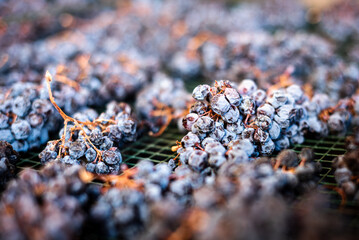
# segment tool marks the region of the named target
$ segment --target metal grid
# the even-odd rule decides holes
[[[292,149],[298,153],[305,147],[310,147],[315,151],[316,161],[320,162],[322,166],[319,183],[322,186],[319,191],[330,196],[330,209],[339,209],[341,202],[340,194],[333,190],[333,187],[337,186],[334,177],[334,170],[332,167],[333,160],[338,156],[346,153],[345,146],[345,137],[328,136],[327,138],[316,140],[312,139],[308,139],[302,144],[293,146]],[[129,145],[121,151],[124,161],[129,167],[133,167],[140,161],[146,159],[151,161],[157,164],[162,162],[166,162],[172,158],[174,158],[176,154],[171,151],[171,147],[176,144],[176,140],[180,140],[184,134],[179,131],[176,126],[171,126],[159,137],[144,136],[137,141]],[[38,158],[38,152],[31,152],[23,156],[21,161],[18,163],[19,171],[26,168],[40,169],[41,164]],[[345,206],[341,209],[344,214],[355,216],[355,224],[359,224],[359,210],[358,205],[353,202],[348,201]]]
[[[171,150],[171,146],[176,145],[176,140],[180,140],[184,134],[178,131],[176,127],[169,127],[161,136],[156,138],[154,137],[146,136],[142,138],[138,141],[132,144],[121,151],[123,158],[125,163],[131,167],[137,164],[141,160],[147,159],[155,163],[167,162],[174,157],[174,153]]]

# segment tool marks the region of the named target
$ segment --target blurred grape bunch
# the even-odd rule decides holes
[[[150,131],[150,134],[157,136],[161,135],[172,121],[179,121],[178,128],[183,129],[181,125],[182,119],[185,116],[192,101],[189,93],[187,92],[181,79],[175,79],[170,77],[163,73],[159,72],[154,75],[152,83],[139,92],[137,96],[135,105],[139,116],[144,120]]]
[[[6,46],[15,42],[31,41],[51,35],[69,27],[73,25],[78,20],[75,18],[87,18],[95,15],[105,8],[112,7],[116,5],[114,0],[77,0],[71,1],[67,0],[63,1],[59,0],[52,1],[42,0],[9,0],[7,1],[1,1],[0,6],[0,47]]]
[[[20,156],[17,152],[13,150],[12,146],[8,143],[4,141],[0,141],[0,190],[3,190],[5,187],[7,182],[11,179],[15,177],[16,165],[16,163],[20,160]]]

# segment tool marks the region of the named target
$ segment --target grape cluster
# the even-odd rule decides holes
[[[18,83],[8,90],[1,93],[2,99],[0,106],[0,140],[10,142],[15,151],[24,152],[32,148],[37,148],[42,144],[46,143],[49,137],[49,133],[53,129],[59,128],[58,116],[54,113],[52,105],[45,95],[44,97],[36,84],[29,83]]]
[[[61,117],[54,109],[49,99],[48,90],[45,84],[27,83],[17,82],[10,87],[1,89],[0,95],[2,98],[0,105],[0,139],[11,143],[15,150],[21,152],[25,152],[31,149],[37,148],[47,142],[50,134],[54,133],[60,130],[61,126]],[[73,86],[56,81],[51,86],[51,90],[60,108],[66,112],[72,114],[88,105],[89,95],[93,93],[88,91],[84,88],[75,88]]]
[[[335,169],[334,176],[340,190],[338,191],[341,195],[346,197],[343,199],[349,198],[355,202],[359,202],[359,197],[358,184],[356,179],[359,175],[359,165],[358,158],[359,152],[357,148],[354,150],[350,151],[347,153],[338,157],[334,161],[333,166]]]
[[[358,159],[359,153],[359,133],[357,125],[353,130],[353,134],[348,136],[346,139],[346,144],[347,152],[343,155],[341,155],[334,159],[333,166],[335,169],[334,176],[338,186],[338,189],[336,189],[341,196],[342,196],[343,200],[347,199],[351,200],[355,202],[359,202],[359,188],[357,179],[359,175],[359,163]]]
[[[110,238],[131,239],[143,230],[145,224],[148,220],[148,213],[147,204],[144,202],[145,198],[142,192],[132,189],[124,189],[112,188],[102,195],[91,209],[90,214],[90,221],[97,229],[99,235],[106,236]]]
[[[32,82],[40,85],[46,84],[43,80],[43,75],[46,69],[53,74],[55,82],[52,86],[55,97],[59,97],[59,105],[67,105],[67,108],[75,108],[78,106],[100,106],[112,100],[123,100],[129,97],[143,87],[149,80],[152,71],[157,68],[157,57],[147,57],[139,54],[138,50],[127,50],[120,48],[115,52],[108,50],[104,50],[99,47],[100,43],[89,39],[87,44],[80,48],[77,44],[67,41],[60,36],[55,37],[32,43],[14,45],[5,50],[4,56],[7,60],[0,68],[0,77],[4,79],[0,85],[9,86],[18,82]],[[69,32],[69,38],[76,38],[78,32]],[[86,34],[90,39],[92,33],[84,30],[82,34]],[[75,112],[72,110],[63,109],[69,112]],[[71,101],[66,101],[70,96]]]
[[[336,54],[334,45],[325,39],[313,34],[303,33],[298,33],[292,34],[288,32],[281,31],[272,35],[263,31],[255,32],[230,31],[221,42],[212,42],[209,40],[203,44],[198,52],[202,65],[203,73],[207,78],[228,79],[238,82],[242,79],[248,78],[255,80],[260,87],[266,89],[270,88],[274,84],[279,84],[283,74],[287,74],[287,82],[303,85],[308,83],[316,92],[327,93],[335,102],[341,98],[353,95],[358,85],[356,80],[359,75],[359,67],[353,62],[346,62]]]
[[[85,165],[88,171],[100,174],[118,174],[121,170],[122,156],[119,149],[126,143],[135,141],[137,134],[137,120],[133,117],[131,107],[125,103],[119,103],[112,101],[106,107],[106,111],[102,113],[98,116],[95,110],[87,109],[74,114],[74,120],[66,125],[60,132],[61,139],[48,142],[46,148],[39,154],[42,164],[58,159],[63,163],[72,165],[77,164]]]
[[[101,10],[104,10],[107,6],[102,1],[85,0],[63,1],[51,1],[35,0],[30,3],[30,2],[22,0],[18,1],[10,0],[5,2],[0,3],[0,14],[3,18],[1,25],[2,37],[0,40],[0,47],[7,46],[14,43],[29,41],[32,41],[43,38],[49,35],[55,34],[62,30],[71,27],[76,23],[76,19],[84,19],[92,17]]]
[[[300,207],[288,204],[288,200],[303,193],[307,193],[316,186],[320,164],[314,161],[314,152],[310,149],[304,149],[297,155],[293,150],[284,150],[275,158],[259,158],[249,163],[227,162],[219,168],[216,175],[211,170],[200,173],[194,171],[187,165],[182,165],[176,168],[169,184],[169,190],[174,192],[162,192],[164,199],[151,205],[150,215],[152,219],[142,235],[143,239],[165,239],[170,236],[182,239],[235,239],[239,237],[245,239],[249,238],[260,239],[264,237],[271,239],[284,239],[291,235],[293,239],[303,237],[310,234],[312,227],[316,226],[316,232],[324,232],[329,231],[336,236],[340,235],[339,229],[347,223],[335,217],[323,222],[316,217],[329,217],[321,207],[324,199],[317,195],[301,203]],[[150,171],[149,165],[141,162],[138,168],[138,172]],[[333,227],[328,231],[328,225]],[[233,227],[227,227],[233,223]]]
[[[64,32],[26,43],[15,43],[3,49],[0,55],[0,70],[1,86],[9,86],[18,82],[32,82],[40,85],[43,84],[43,75],[46,70],[50,71],[58,83],[52,85],[55,96],[58,100],[60,107],[70,114],[78,110],[78,106],[102,106],[112,100],[123,100],[131,97],[137,92],[150,80],[152,72],[158,69],[159,56],[145,54],[137,47],[132,35],[127,41],[123,35],[124,25],[132,26],[127,22],[136,14],[135,10],[131,10],[126,17],[115,11],[103,13],[93,19],[88,19],[88,21]],[[81,39],[81,43],[77,40]]]
[[[229,212],[235,212],[235,222],[246,219],[243,223],[252,224],[252,231],[240,230],[244,238],[253,237],[254,232],[278,239],[279,235],[285,237],[287,233],[272,231],[280,229],[282,225],[274,224],[267,225],[268,232],[262,229],[262,223],[258,227],[255,223],[272,221],[274,215],[278,221],[284,221],[296,211],[288,203],[297,196],[307,193],[316,188],[316,178],[320,169],[320,164],[314,161],[314,152],[310,149],[304,149],[298,154],[291,150],[284,150],[275,158],[259,158],[249,163],[241,163],[234,161],[228,161],[220,167],[216,173],[210,168],[199,173],[186,164],[174,168],[172,161],[155,165],[148,161],[142,161],[134,168],[125,170],[123,175],[116,176],[104,175],[100,177],[107,182],[101,191],[94,185],[87,183],[95,177],[79,165],[69,167],[57,162],[50,163],[38,173],[32,170],[27,170],[21,173],[19,179],[10,183],[0,202],[0,232],[9,236],[31,238],[30,233],[34,233],[38,236],[51,239],[61,236],[66,238],[85,237],[91,234],[98,234],[106,238],[137,239],[162,239],[183,234],[182,230],[184,222],[193,218],[193,213],[201,213],[192,224],[194,228],[187,229],[186,233],[191,234],[195,231],[200,234],[193,238],[206,239],[208,234],[219,237],[233,238],[232,231],[225,233],[219,231],[222,225],[217,219],[230,219]],[[301,206],[301,221],[296,217],[291,220],[300,227],[310,222],[313,203]],[[197,221],[204,221],[201,228],[196,227]],[[308,209],[308,213],[303,213],[303,209]],[[298,236],[298,232],[293,231],[294,236]]]
[[[288,148],[290,145],[303,143],[305,135],[324,136],[328,133],[327,125],[318,119],[317,115],[321,110],[326,108],[328,103],[322,95],[316,95],[310,101],[298,85],[291,85],[284,89],[274,90],[271,94],[267,94],[264,90],[258,89],[256,84],[251,80],[243,80],[237,88],[230,81],[222,80],[215,83],[213,87],[206,85],[199,85],[193,91],[193,97],[196,101],[192,106],[189,113],[183,120],[183,127],[189,131],[182,139],[178,150],[180,161],[188,165],[200,172],[208,166],[217,168],[224,163],[226,159],[241,162],[248,162],[251,156],[264,155],[270,156],[272,152]]]
[[[285,201],[277,196],[263,196],[251,201],[244,201],[238,196],[233,197],[226,203],[229,204],[218,209],[209,210],[201,208],[192,208],[185,211],[179,206],[174,204],[160,205],[159,203],[153,210],[153,214],[155,218],[151,223],[149,230],[143,234],[142,239],[166,239],[167,237],[179,239],[196,239],[200,240],[231,239],[254,239],[258,240],[263,239],[305,239],[313,237],[317,239],[327,239],[322,236],[329,236],[330,239],[342,238],[349,239],[355,239],[357,231],[349,227],[349,222],[342,217],[328,212],[323,206],[323,202],[327,203],[326,199],[319,194],[312,194],[305,200],[299,200],[293,208]],[[348,229],[348,231],[342,231],[342,229]]]
[[[320,164],[314,161],[314,152],[310,149],[303,149],[298,156],[293,150],[282,151],[276,159],[262,158],[250,163],[240,163],[232,161],[221,166],[216,175],[211,168],[199,173],[187,165],[181,165],[172,172],[173,166],[163,163],[156,165],[148,161],[141,161],[127,177],[120,176],[116,179],[112,179],[114,186],[100,198],[90,211],[90,222],[105,236],[128,239],[139,236],[137,234],[149,235],[156,239],[156,234],[165,234],[181,221],[184,212],[199,208],[209,212],[213,209],[217,209],[219,213],[225,208],[223,202],[239,201],[243,203],[256,201],[263,198],[281,195],[287,199],[292,199],[316,187],[316,177],[320,170]],[[157,220],[152,219],[158,217],[162,218]],[[157,227],[153,229],[152,223]]]
[[[4,189],[6,184],[11,178],[15,177],[16,164],[19,160],[20,158],[19,154],[15,151],[13,150],[12,146],[8,143],[4,141],[0,141],[0,190]]]
[[[337,100],[341,97],[353,94],[357,85],[358,68],[355,62],[346,63],[337,53],[335,45],[316,34],[301,32],[291,33],[287,28],[302,29],[306,25],[305,8],[296,1],[287,2],[272,0],[263,4],[251,3],[242,3],[229,9],[222,3],[210,3],[204,4],[199,1],[185,1],[164,2],[131,1],[120,11],[106,11],[82,24],[76,24],[63,33],[54,35],[29,43],[16,43],[4,49],[1,55],[0,76],[8,85],[18,81],[31,81],[40,82],[44,71],[48,69],[58,80],[70,79],[82,86],[78,98],[81,103],[88,98],[88,105],[101,105],[113,99],[120,101],[131,96],[146,85],[156,71],[161,68],[183,76],[185,80],[198,75],[203,75],[218,79],[229,79],[236,81],[246,78],[254,79],[264,90],[277,81],[289,66],[292,81],[300,84],[309,82],[317,89],[330,95],[332,99]],[[76,17],[71,17],[76,23]],[[82,40],[80,45],[78,39]]]
[[[358,119],[359,114],[358,101],[358,96],[357,94],[353,96],[354,97],[341,99],[336,105],[331,105],[330,107],[326,108],[319,113],[319,117],[322,121],[326,123],[330,132],[335,135],[340,136],[344,136],[348,131],[352,127],[357,128],[359,122]],[[322,101],[326,99],[322,99]]]
[[[333,39],[339,43],[345,44],[349,43],[350,45],[350,40],[357,40],[359,37],[359,30],[358,25],[359,19],[358,17],[359,7],[356,1],[351,0],[347,0],[344,4],[334,2],[334,5],[330,8],[323,12],[322,16],[322,20],[320,24],[324,32],[328,35]]]
[[[54,163],[48,165],[39,172],[29,169],[25,170],[20,174],[18,179],[12,181],[4,192],[0,202],[0,237],[12,239],[72,239],[79,235],[86,218],[85,211],[97,197],[99,194],[99,188],[94,185],[87,184],[86,179],[86,172],[79,166],[66,167],[61,164]]]
[[[154,133],[163,132],[163,131],[173,119],[177,119],[181,120],[190,103],[191,99],[190,94],[185,90],[183,82],[179,79],[173,79],[162,73],[156,73],[153,77],[153,82],[145,88],[137,95],[136,102],[136,108],[139,116],[146,121],[150,129]]]

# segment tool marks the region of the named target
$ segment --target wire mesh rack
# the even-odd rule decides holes
[[[334,189],[337,185],[334,178],[334,170],[332,167],[333,160],[338,156],[346,153],[345,144],[345,137],[329,136],[323,139],[308,139],[302,144],[296,145],[291,148],[298,153],[305,147],[311,147],[315,153],[315,159],[321,163],[322,167],[318,184],[321,185],[320,192],[329,196],[330,204],[330,208],[334,210],[340,209],[343,214],[350,215],[353,219],[352,224],[359,227],[359,211],[358,204],[357,204],[348,200],[343,207],[341,197]],[[156,164],[168,161],[177,155],[171,151],[171,147],[176,145],[176,140],[180,140],[184,135],[175,126],[171,126],[159,137],[144,136],[135,142],[128,145],[121,151],[124,161],[129,167],[133,167],[140,161],[146,159]],[[38,157],[38,152],[30,152],[22,156],[22,160],[18,164],[19,171],[20,171],[26,168],[38,169],[42,166]]]

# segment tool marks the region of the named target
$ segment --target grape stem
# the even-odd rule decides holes
[[[68,122],[73,122],[77,128],[78,126],[82,131],[85,139],[94,149],[97,153],[95,161],[100,160],[98,161],[102,161],[102,151],[97,148],[91,141],[89,137],[86,133],[83,127],[84,126],[88,126],[88,125],[92,126],[96,123],[88,122],[84,122],[76,120],[76,119],[69,116],[65,113],[62,110],[56,103],[52,93],[51,87],[52,77],[48,70],[45,75],[49,96],[50,101],[59,113],[64,120],[64,132],[61,137],[61,145],[59,151],[58,158],[60,158],[62,154],[62,152],[65,146],[66,136],[67,126]]]

